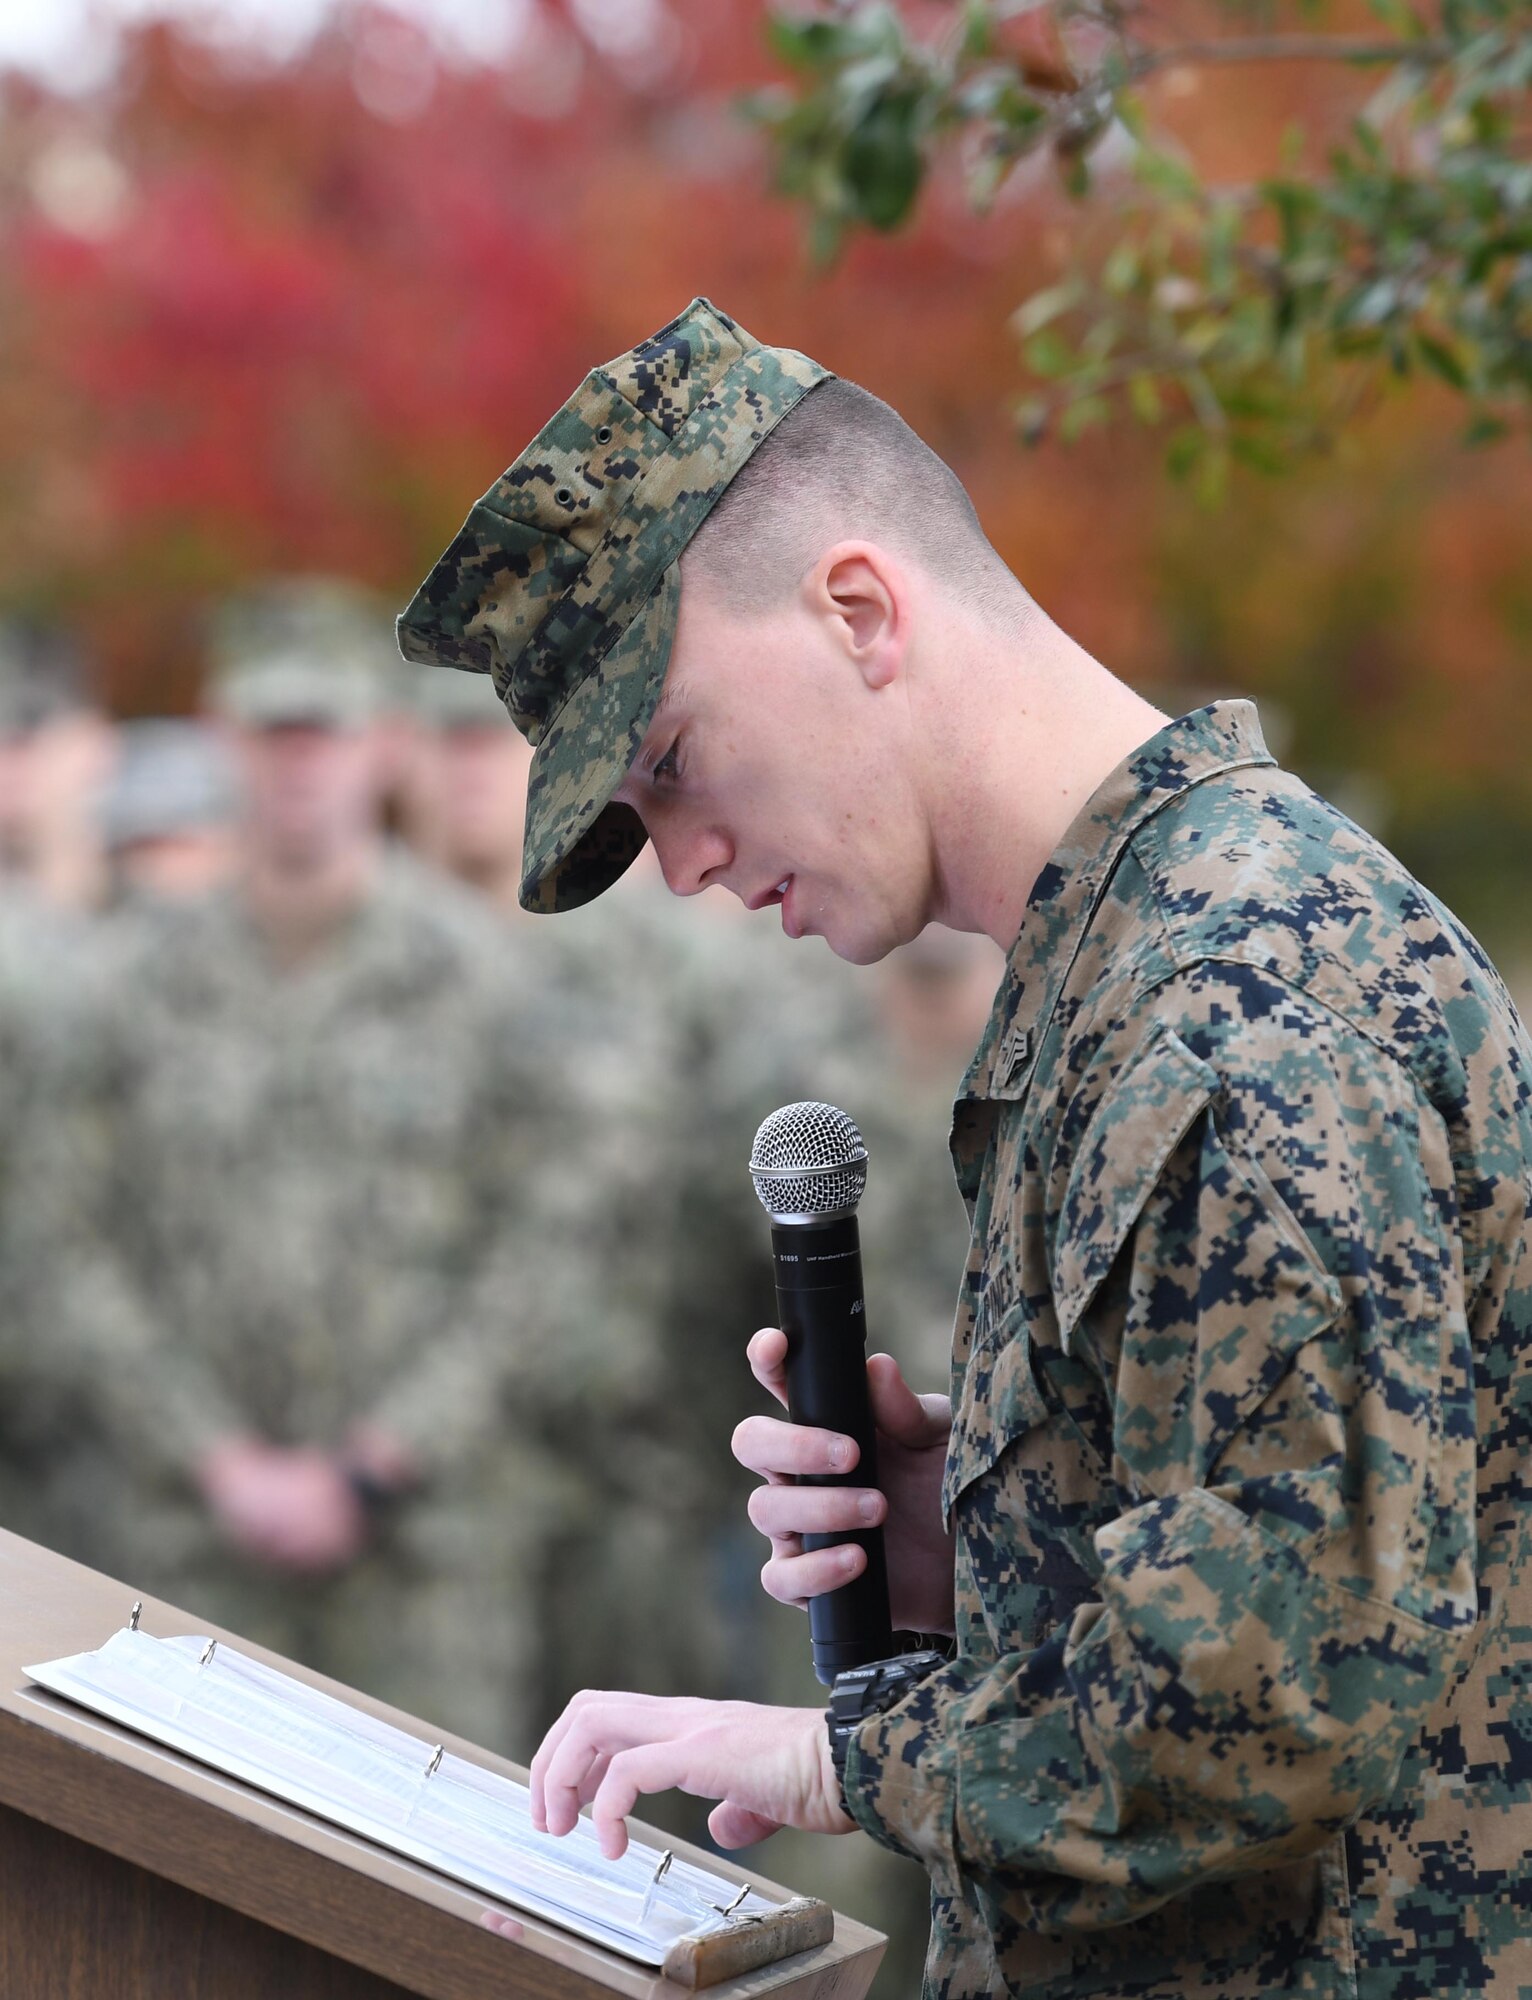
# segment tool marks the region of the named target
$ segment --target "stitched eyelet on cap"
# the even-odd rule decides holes
[[[571,507],[574,503],[574,496],[571,490],[567,486],[562,486],[556,490],[554,497],[557,504],[563,507]]]
[[[610,425],[602,425],[595,434],[597,443],[603,445],[610,443],[614,434]]]

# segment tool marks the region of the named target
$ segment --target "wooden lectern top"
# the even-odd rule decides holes
[[[513,1943],[482,1928],[484,1911],[508,1907],[47,1693],[24,1676],[28,1664],[95,1649],[127,1622],[136,1591],[0,1530],[0,1804],[366,1971],[423,2000],[484,2000],[484,1996],[554,1996],[554,2000],[588,2000],[611,1992],[642,2000],[676,2000],[682,1989],[649,1970],[519,1911],[524,1941]],[[805,2000],[862,2000],[883,1953],[882,1935],[839,1915],[832,1941],[711,1989],[719,1995],[777,1995]],[[156,1634],[205,1633],[367,1711],[524,1783],[525,1770],[245,1642],[238,1636],[149,1597],[143,1597],[142,1626]],[[632,1820],[633,1831],[708,1869],[784,1900],[792,1893]]]

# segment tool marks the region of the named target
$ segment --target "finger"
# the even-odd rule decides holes
[[[733,1849],[753,1844],[780,1830],[781,1822],[726,1801],[714,1808],[708,1818],[708,1829],[715,1842],[722,1848]]]
[[[523,1925],[506,1913],[486,1908],[479,1917],[480,1925],[500,1936],[513,1941],[520,1941],[525,1935]]]
[[[630,1694],[587,1694],[579,1699],[568,1728],[542,1771],[542,1796],[547,1832],[561,1836],[573,1829],[581,1807],[593,1798],[611,1757],[646,1742],[666,1742],[693,1726],[701,1704],[697,1700]]]
[[[917,1396],[907,1382],[895,1358],[883,1353],[872,1355],[867,1364],[869,1395],[875,1426],[885,1435],[913,1449],[943,1441],[950,1429],[950,1404],[946,1396]]]
[[[875,1489],[789,1485],[780,1483],[761,1486],[751,1492],[746,1506],[750,1521],[761,1533],[776,1540],[812,1533],[850,1533],[880,1524],[887,1516],[886,1498]]]
[[[549,1834],[560,1837],[572,1831],[578,1820],[581,1806],[591,1796],[585,1782],[602,1753],[590,1736],[587,1724],[581,1718],[566,1733],[544,1775],[542,1785],[543,1827]]]
[[[666,1791],[683,1784],[690,1773],[693,1757],[686,1742],[664,1741],[633,1746],[613,1756],[605,1776],[591,1799],[591,1820],[602,1854],[611,1861],[620,1858],[628,1844],[627,1815],[634,1809],[640,1797]]]
[[[730,1444],[735,1459],[748,1469],[762,1475],[825,1476],[844,1473],[855,1467],[859,1451],[854,1439],[814,1427],[789,1424],[773,1418],[752,1415],[737,1425]]]
[[[786,1336],[780,1329],[767,1327],[759,1330],[748,1343],[747,1354],[755,1378],[783,1407],[787,1407],[786,1362],[788,1347]]]
[[[529,1772],[529,1797],[530,1813],[534,1829],[540,1832],[547,1831],[544,1783],[549,1766],[568,1732],[572,1728],[579,1708],[590,1699],[589,1692],[583,1690],[571,1699],[544,1737],[535,1754]]]
[[[783,1604],[803,1606],[811,1599],[841,1587],[865,1570],[866,1555],[859,1545],[849,1543],[832,1548],[786,1557],[773,1557],[761,1570],[761,1582],[768,1595]]]

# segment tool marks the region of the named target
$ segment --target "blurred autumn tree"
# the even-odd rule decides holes
[[[775,136],[779,184],[811,206],[817,252],[830,256],[849,227],[898,228],[912,213],[932,157],[956,150],[973,205],[989,208],[1023,163],[1051,160],[1070,194],[1104,196],[1108,228],[1088,227],[1069,275],[1027,298],[1013,320],[1039,390],[1021,407],[1022,432],[1035,441],[1055,423],[1067,439],[1124,411],[1153,426],[1174,415],[1168,463],[1210,499],[1221,493],[1231,462],[1273,471],[1328,437],[1380,384],[1424,369],[1466,399],[1469,444],[1499,441],[1532,407],[1532,7],[1524,0],[1367,0],[1368,31],[1352,32],[1344,7],[1308,0],[1295,27],[1278,7],[1143,4],[1143,0],[962,0],[944,5],[853,0],[811,15],[774,13],[770,34],[798,84],[759,94],[755,110]],[[1252,144],[1237,162],[1203,157],[1174,108],[1199,72],[1223,72],[1228,95],[1250,102],[1249,74],[1277,63],[1303,79],[1308,100],[1267,157]]]
[[[1069,280],[1085,213],[1039,157],[1021,161],[980,216],[958,171],[934,161],[914,220],[895,234],[857,233],[829,271],[803,257],[798,209],[772,195],[766,138],[737,114],[740,98],[785,79],[760,0],[720,7],[711,0],[529,0],[522,39],[502,63],[453,58],[382,8],[344,7],[299,55],[276,62],[162,24],[131,31],[111,81],[75,97],[0,78],[0,602],[65,619],[95,646],[105,694],[123,712],[183,707],[196,698],[201,607],[223,589],[277,569],[341,571],[402,601],[477,496],[595,360],[619,351],[703,291],[766,339],[803,347],[895,403],[965,479],[997,547],[1042,603],[1091,649],[1165,705],[1236,688],[1260,696],[1298,768],[1337,791],[1493,939],[1509,937],[1527,902],[1532,830],[1526,457],[1518,447],[1464,453],[1460,394],[1440,379],[1354,418],[1343,449],[1276,483],[1240,476],[1226,509],[1210,517],[1165,482],[1152,436],[1089,430],[1075,447],[1019,451],[1014,420],[1017,300]],[[1162,85],[1186,144],[1228,178],[1277,144],[1302,94],[1289,65],[1253,65],[1239,80],[1176,71]],[[1094,225],[1110,234],[1118,209],[1093,200]],[[1338,120],[1350,100],[1317,93]]]

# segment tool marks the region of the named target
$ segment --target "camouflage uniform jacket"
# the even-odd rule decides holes
[[[581,1136],[591,1129],[565,1024],[494,918],[472,898],[403,857],[391,857],[349,924],[295,971],[277,969],[235,890],[200,903],[127,912],[112,943],[96,1063],[105,1142],[95,1255],[79,1257],[69,1287],[70,1322],[109,1431],[129,1463],[176,1478],[214,1436],[247,1431],[283,1444],[338,1445],[351,1421],[368,1420],[408,1445],[433,1481],[456,1477],[471,1457],[532,1431],[553,1408],[630,1397],[644,1369],[650,1300],[623,1298],[623,1275],[586,1256],[592,1168]],[[609,1160],[603,1167],[604,1214],[621,1205]]]
[[[1473,940],[1386,852],[1269,759],[1251,707],[1230,702],[1182,718],[1140,749],[1097,790],[1038,879],[956,1117],[952,1146],[974,1231],[954,1350],[954,1422],[943,1497],[956,1533],[956,1658],[853,1742],[846,1789],[866,1830],[922,1860],[934,1883],[929,1993],[1241,2000],[1252,1995],[1522,1997],[1532,1988],[1532,1254],[1532,1049],[1503,986]]]

